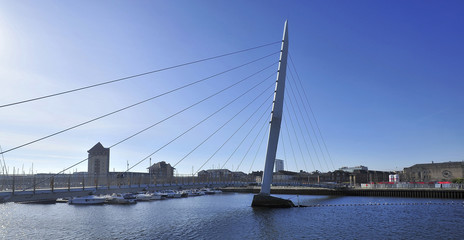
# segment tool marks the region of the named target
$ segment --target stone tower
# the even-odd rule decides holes
[[[92,176],[93,175],[107,175],[109,171],[109,163],[110,149],[108,148],[104,148],[102,144],[99,142],[89,150],[88,151],[88,174]]]

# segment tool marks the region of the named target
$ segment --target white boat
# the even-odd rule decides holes
[[[200,196],[205,195],[205,193],[196,189],[192,189],[188,190],[184,190],[186,191],[183,191],[187,193],[189,197]]]
[[[68,201],[69,204],[84,205],[91,205],[104,204],[107,198],[98,196],[90,195],[91,196],[80,197],[76,197]]]
[[[135,195],[137,201],[148,201],[152,200],[152,194],[144,193],[139,193]]]
[[[107,203],[112,204],[133,204],[137,203],[136,200],[137,199],[129,199],[125,198],[123,194],[119,194],[120,193],[116,194],[112,194],[112,195],[107,197]]]
[[[152,195],[151,200],[159,200],[163,199],[164,194],[163,196],[163,194],[158,192],[155,192],[150,195]]]
[[[166,193],[168,198],[181,198],[182,196],[183,195],[179,192],[172,190],[166,190],[165,193]]]
[[[136,198],[135,194],[131,193],[125,193],[121,195],[126,199],[132,199],[136,200]]]
[[[204,188],[200,190],[202,192],[207,195],[215,194],[216,192],[215,191],[208,188]]]
[[[163,200],[164,197],[165,198],[169,197],[168,196],[168,194],[167,193],[163,191],[164,192],[156,192],[153,194],[161,195]]]
[[[68,203],[70,199],[68,198],[58,198],[57,200],[56,198],[56,203]]]

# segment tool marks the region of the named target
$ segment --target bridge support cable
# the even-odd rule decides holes
[[[109,148],[112,148],[120,144],[153,127],[191,108],[219,94],[239,84],[261,72],[266,69],[267,69],[276,64],[277,63],[273,63],[273,64],[257,72],[242,79],[235,83],[230,85],[211,95],[173,114],[150,126],[145,128],[137,133],[125,138],[110,146]],[[135,165],[134,165],[125,172],[127,172],[160,150],[176,140],[188,132],[225,108],[253,89],[262,83],[267,80],[275,74],[275,71],[265,79],[235,99],[230,102],[226,105],[197,124],[179,136],[172,140],[167,144],[139,162]],[[34,187],[51,179],[51,178],[63,173],[68,170],[88,160],[88,157],[68,167],[54,175],[47,178],[23,190],[24,191],[34,188]]]
[[[238,112],[231,118],[222,125],[206,138],[199,144],[193,149],[183,157],[175,164],[172,166],[174,167],[176,166],[191,154],[197,149],[201,146],[218,132],[232,121],[236,117],[253,103],[269,89],[271,89],[273,85],[271,85],[263,91],[257,96],[249,103],[243,108]],[[266,80],[270,78],[272,76],[269,76]]]
[[[265,134],[263,134],[262,138],[259,145],[258,146],[257,150],[254,157],[249,169],[248,173],[251,173],[252,172],[252,168],[260,151],[261,147],[263,144],[265,140],[265,137],[269,135],[265,131]]]
[[[32,189],[41,184],[45,182],[47,182],[54,177],[59,176],[57,175],[63,174],[68,170],[73,168],[73,167],[77,166],[82,163],[88,160],[88,158],[86,158],[68,167],[53,175],[46,178],[41,181],[38,182],[34,184],[29,187],[23,189],[22,192],[24,192],[28,190]]]
[[[126,170],[126,172],[127,172],[133,168],[149,158],[170,144],[198,126],[205,121],[221,111],[236,101],[267,80],[273,75],[271,74],[265,79],[246,91],[216,111],[193,126],[189,129],[173,139],[144,158],[139,161],[134,165]]]
[[[264,117],[272,105],[269,105],[266,109],[262,114],[260,117],[251,128],[245,136],[230,155],[226,161],[224,163],[221,168],[224,169],[224,168],[228,162],[234,155],[239,148],[241,147],[244,142],[249,136],[252,132],[254,130],[255,130],[258,123],[262,122],[263,117]],[[233,165],[232,168],[233,170]]]
[[[153,100],[188,87],[207,80],[248,65],[256,62],[271,56],[278,52],[273,53],[246,63],[209,76],[193,82],[182,86],[157,95],[136,103],[130,105],[114,111],[84,122],[65,129],[54,133],[26,143],[9,149],[1,152],[0,155],[35,143],[49,138],[60,134],[76,128],[90,123],[98,120],[112,115],[123,111],[139,105]],[[272,64],[261,70],[260,72],[276,64],[272,62]]]
[[[298,87],[295,87],[300,97],[300,104],[298,104],[298,100],[296,96],[295,91],[293,91],[293,86],[292,84],[296,82],[295,78],[294,78],[291,70],[289,71],[290,75],[292,81],[293,79],[293,83],[289,84],[289,88],[292,93],[299,111],[300,115],[303,120],[307,134],[309,138],[315,154],[321,168],[322,171],[322,167],[323,168],[319,158],[319,155],[317,154],[318,150],[315,146],[312,138],[311,135],[313,135],[317,142],[322,156],[323,160],[327,167],[327,171],[331,170],[326,159],[323,151],[318,140],[316,131],[315,131],[311,120],[308,115],[307,119],[311,127],[312,131],[312,133],[310,132],[308,127],[307,126],[306,121],[304,121],[305,118],[301,109],[300,105],[304,105],[304,103],[301,98]]]
[[[266,118],[266,120],[258,132],[244,155],[241,160],[235,171],[238,171],[242,164],[244,160],[247,156],[251,149],[254,145],[257,139],[258,138],[265,127],[266,126],[268,125],[268,121]],[[263,139],[265,135],[266,136],[265,134],[263,137]]]
[[[312,139],[311,134],[308,128],[304,117],[302,113],[300,105],[299,105],[295,94],[293,90],[292,84],[289,84],[289,88],[287,88],[289,93],[289,101],[294,113],[295,118],[297,119],[297,123],[304,142],[306,148],[308,153],[311,160],[312,161],[311,153],[310,152],[310,148],[306,140],[305,135],[307,135],[314,150],[314,153],[322,171],[322,165],[318,155],[317,152],[318,151],[315,146]],[[301,125],[299,119],[300,116],[304,124],[306,131],[307,134],[303,134],[304,130]],[[295,107],[296,104],[298,111],[299,109],[298,114],[295,108]],[[330,168],[327,164],[327,170],[331,169]]]
[[[299,85],[300,85],[304,96],[304,100],[305,100],[309,108],[312,115],[317,129],[320,137],[324,146],[330,161],[333,168],[334,169],[335,169],[335,165],[334,165],[329,151],[327,145],[323,136],[316,118],[311,106],[308,95],[304,89],[304,87],[295,66],[294,62],[293,62],[291,54],[289,54],[290,61],[293,68],[297,77]],[[306,108],[306,104],[303,104],[305,110],[309,119],[309,114]]]
[[[286,120],[285,116],[284,118],[283,116],[283,121],[285,129],[286,130],[289,141],[289,143],[292,153],[295,164],[296,170],[297,171],[299,170],[297,162],[295,153],[291,139],[289,129],[288,131],[288,126]]]
[[[303,153],[301,146],[300,141],[298,136],[292,119],[289,118],[291,126],[293,130],[293,131],[297,144],[305,169],[307,172],[309,171],[306,164],[306,160]],[[286,109],[290,109],[287,106],[287,102],[284,102],[284,105]],[[310,157],[311,159],[311,155],[309,155]],[[312,164],[312,159],[311,162]],[[313,165],[314,167],[314,164]]]
[[[243,126],[250,121],[250,120],[268,101],[273,95],[273,94],[266,98],[265,100],[250,116],[247,120],[245,120],[239,128],[220,146],[199,168],[194,174],[194,175],[198,173],[216,154],[228,143]]]
[[[321,171],[323,167],[320,160],[319,155],[317,152],[319,150],[315,147],[312,135],[316,138],[315,131],[314,134],[310,132],[305,120],[305,118],[301,110],[300,104],[298,104],[298,100],[293,90],[293,86],[291,82],[289,85],[290,92],[291,90],[292,94],[293,98],[294,96],[294,102],[293,106],[296,105],[299,111],[299,116],[301,117],[303,124],[305,127],[306,133],[310,141],[311,145],[313,149],[317,160],[321,169]],[[307,149],[307,150],[309,154],[310,149],[306,142],[305,142]],[[327,170],[331,169],[329,168],[327,164],[327,162],[324,157],[323,159],[327,166]],[[308,119],[306,119],[310,122],[312,120]],[[290,70],[290,76],[292,76]],[[294,109],[295,113],[297,112]],[[303,131],[303,129],[300,130]]]
[[[198,63],[220,58],[240,53],[246,52],[257,49],[280,43],[280,40],[275,42],[266,44],[258,46],[237,51],[210,57],[192,61],[172,66],[154,70],[142,73],[120,78],[112,80],[91,85],[74,89],[43,96],[29,99],[11,103],[0,105],[0,108],[8,107],[25,103],[44,99],[57,96],[79,91],[109,84],[127,80],[164,71],[169,70],[175,69],[181,67]]]
[[[290,88],[290,90],[287,90],[287,93],[291,93],[287,95],[289,95],[289,104],[291,107],[293,111],[293,115],[297,122],[299,133],[301,134],[301,138],[303,139],[304,146],[306,149],[309,157],[315,171],[315,165],[310,151],[309,146],[306,140],[304,132],[301,126],[299,118],[297,113],[295,109],[296,102],[291,98],[294,97],[293,93]],[[320,163],[319,159],[317,155],[317,152],[315,152],[318,162]],[[303,154],[301,148],[300,150],[303,156]],[[301,120],[304,122],[304,119]],[[293,126],[293,122],[292,120],[292,124]],[[310,137],[311,143],[312,141]],[[296,135],[296,130],[295,133]]]
[[[284,161],[285,165],[284,166],[284,170],[286,169],[285,167],[287,167],[288,170],[288,168],[287,156],[286,151],[285,144],[283,134],[281,134],[280,137],[280,142],[282,142],[282,146],[284,157]]]
[[[217,92],[185,108],[149,126],[126,138],[110,146],[110,148],[115,146],[146,131],[163,122],[199,104],[223,92],[243,82],[268,69],[277,63],[273,63],[265,68],[253,74],[248,76],[233,84],[228,86],[229,87],[224,88]],[[269,78],[269,76],[267,79],[263,80],[263,82]]]

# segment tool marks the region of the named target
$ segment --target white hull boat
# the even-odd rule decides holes
[[[88,196],[82,197],[76,197],[68,201],[69,204],[84,205],[91,205],[104,204],[106,200],[106,198],[92,195]]]
[[[124,195],[120,194],[114,194],[108,197],[107,198],[107,203],[112,204],[133,204],[137,203],[136,200],[137,199],[128,199],[124,198]]]
[[[152,200],[152,194],[142,193],[137,194],[135,196],[137,201],[148,201]]]
[[[181,198],[182,196],[183,195],[179,192],[172,190],[168,190],[164,192],[166,193],[168,198]]]
[[[151,200],[161,200],[163,197],[163,195],[158,193],[152,193],[151,196]]]
[[[187,193],[189,197],[200,196],[205,195],[205,193],[201,191],[195,190],[185,190],[187,191],[183,191]]]

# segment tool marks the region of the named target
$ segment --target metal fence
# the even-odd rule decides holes
[[[463,189],[464,185],[463,184],[451,183],[446,183],[442,184],[438,183],[402,183],[386,184],[382,184],[376,183],[374,184],[361,184],[356,186],[356,188],[371,189]]]
[[[99,189],[104,188],[121,188],[151,186],[173,186],[177,187],[198,185],[205,184],[203,185],[219,184],[241,186],[260,185],[261,181],[260,177],[249,175],[235,176],[231,175],[223,176],[203,176],[181,175],[165,178],[159,178],[143,173],[129,173],[119,174],[112,173],[103,175],[73,174],[45,174],[4,176],[0,176],[0,192],[9,192],[26,191],[47,190],[66,189],[71,190],[91,188]],[[307,179],[288,179],[274,178],[273,183],[274,186],[315,186],[316,182],[311,182]]]
[[[56,175],[50,174],[25,175],[7,176],[0,176],[0,191],[14,192],[26,190],[32,191],[41,190],[69,189],[102,188],[112,188],[116,187],[125,188],[133,186],[143,187],[152,185],[171,186],[176,186],[206,184],[204,185],[213,184],[249,184],[254,182],[251,176],[247,177],[235,178],[231,176],[221,177],[210,177],[186,176],[175,176],[167,178],[158,178],[144,174],[139,174],[127,173],[123,175],[119,174],[98,175],[76,174],[62,174]]]

